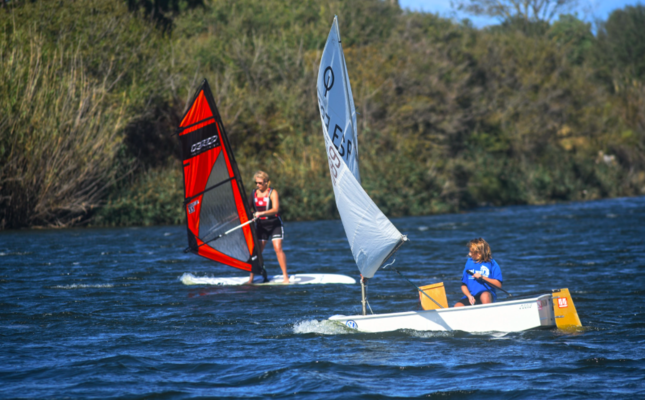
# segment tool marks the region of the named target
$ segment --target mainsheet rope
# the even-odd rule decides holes
[[[436,304],[438,307],[443,309],[444,307],[442,306],[425,292],[425,291],[422,290],[416,285],[400,273],[397,268],[391,268],[396,272],[413,286],[421,293]],[[393,265],[396,260],[395,259],[389,264],[382,268],[384,269],[389,266]]]

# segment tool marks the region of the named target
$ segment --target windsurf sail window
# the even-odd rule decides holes
[[[240,174],[210,88],[205,79],[197,90],[179,127],[179,138],[181,143],[183,167],[186,220],[187,226],[189,250],[194,253],[220,263],[251,272],[260,273],[263,264],[258,249],[254,223],[249,224],[226,235],[221,236],[226,232],[249,221],[252,215]]]
[[[337,206],[355,261],[362,275],[370,279],[375,273],[394,253],[406,239],[380,210],[361,186],[358,164],[358,154],[356,120],[356,114],[339,31],[337,17],[335,17],[322,55],[317,82],[317,94],[331,178]]]

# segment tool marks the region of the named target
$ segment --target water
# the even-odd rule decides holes
[[[459,282],[467,251],[464,243],[475,237],[486,237],[504,274],[504,288],[516,295],[568,286],[585,329],[578,332],[548,330],[506,334],[480,334],[403,331],[379,334],[356,333],[325,320],[331,315],[360,313],[360,286],[189,287],[177,280],[185,271],[200,276],[239,276],[240,272],[182,252],[186,244],[185,228],[178,226],[118,229],[37,230],[0,232],[0,398],[155,398],[234,397],[353,398],[424,397],[461,398],[643,398],[645,394],[645,320],[643,312],[645,249],[645,197],[548,206],[491,208],[463,214],[394,219],[396,226],[411,239],[396,255],[396,264],[409,279],[421,285],[444,281],[450,304],[461,298]],[[336,273],[358,275],[340,221],[288,223],[285,244],[290,272]],[[380,271],[369,285],[369,301],[375,313],[418,310],[418,296],[410,285],[392,272]],[[273,251],[265,251],[269,273],[279,272]]]

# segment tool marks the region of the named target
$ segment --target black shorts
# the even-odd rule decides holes
[[[281,219],[279,218],[263,220],[261,219],[256,221],[256,228],[258,239],[262,241],[275,240],[280,239],[284,239],[284,228]]]
[[[481,301],[481,296],[482,294],[487,292],[491,294],[491,299],[492,297],[492,293],[489,291],[486,290],[479,293],[475,296],[474,296],[476,301],[474,305],[483,304]],[[460,300],[456,303],[460,303],[464,305],[465,306],[469,306],[471,305],[468,298],[467,297],[465,298]]]

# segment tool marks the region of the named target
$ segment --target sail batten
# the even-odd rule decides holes
[[[207,188],[201,192],[198,193],[192,196],[187,198],[184,200],[184,204],[188,203],[198,196],[199,196],[222,185],[229,182],[233,180],[235,178],[229,178],[212,186]]]
[[[251,213],[238,168],[212,94],[205,79],[196,92],[180,124],[178,132],[182,151],[184,183],[184,204],[186,215],[189,251],[214,261],[255,273],[261,273],[262,259],[258,249],[254,225],[248,224],[226,235],[224,233],[249,221]]]
[[[186,130],[192,128],[197,125],[202,123],[207,122],[211,120],[215,121],[214,117],[209,117],[205,119],[204,120],[198,121],[187,126],[178,128],[178,134],[185,133]]]
[[[317,82],[317,94],[325,144],[336,203],[351,250],[358,268],[364,277],[371,278],[374,274],[394,253],[406,239],[380,210],[361,186],[358,162],[358,154],[356,120],[356,114],[351,87],[341,44],[337,19],[335,17],[322,55]]]

